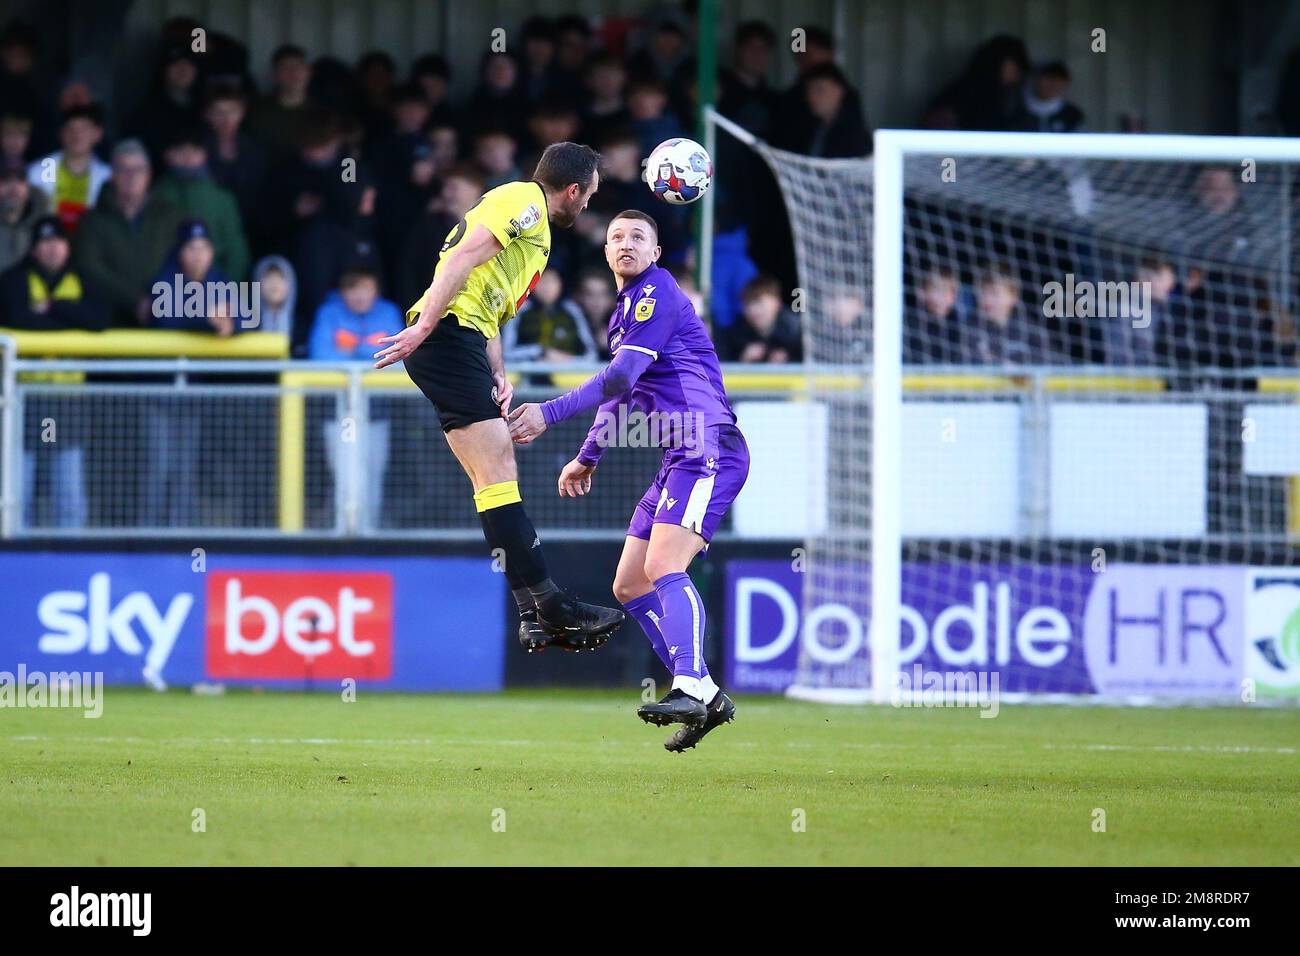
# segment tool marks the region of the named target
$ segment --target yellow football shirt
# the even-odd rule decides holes
[[[440,263],[474,225],[483,224],[502,244],[502,251],[471,271],[464,287],[449,304],[447,312],[454,314],[461,325],[476,329],[488,339],[496,336],[501,325],[512,318],[536,285],[547,265],[550,247],[550,231],[545,194],[538,183],[518,181],[502,185],[486,192],[446,237],[439,256]],[[427,290],[406,312],[408,326],[417,320],[424,305]]]

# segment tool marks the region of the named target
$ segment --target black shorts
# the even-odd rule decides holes
[[[481,421],[500,417],[500,409],[496,401],[496,388],[486,350],[486,338],[477,330],[461,326],[451,313],[442,318],[429,336],[404,362],[408,375],[434,405],[445,432]]]

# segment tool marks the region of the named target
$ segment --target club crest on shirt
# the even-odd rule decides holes
[[[516,238],[540,221],[540,210],[535,203],[530,205],[516,217],[510,219],[510,233],[512,238]]]
[[[643,298],[637,304],[635,308],[634,315],[635,320],[639,322],[643,322],[651,318],[655,309],[656,301],[654,298]]]

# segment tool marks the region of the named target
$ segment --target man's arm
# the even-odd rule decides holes
[[[629,391],[657,356],[643,349],[620,348],[609,365],[599,373],[569,392],[539,405],[531,403],[519,406],[510,416],[512,439],[521,444],[529,443],[554,424],[590,410]]]
[[[501,333],[498,329],[497,335],[487,341],[486,349],[495,385],[497,390],[496,397],[497,404],[501,407],[503,417],[508,415],[510,401],[513,395],[513,388],[506,374],[504,362],[504,351]]]
[[[438,265],[432,282],[424,297],[424,305],[416,322],[395,335],[380,340],[389,346],[374,356],[377,360],[374,368],[383,368],[401,361],[411,354],[434,329],[455,297],[464,287],[471,271],[490,260],[503,249],[501,243],[486,226],[477,223]]]

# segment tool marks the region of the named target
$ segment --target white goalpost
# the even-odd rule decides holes
[[[714,113],[708,130],[739,139],[763,157],[781,187],[793,234],[802,299],[808,400],[826,407],[827,499],[809,519],[799,662],[786,693],[814,700],[907,704],[933,685],[971,695],[974,680],[988,678],[1003,700],[1235,701],[1300,695],[1299,575],[1293,574],[1300,532],[1300,393],[1291,255],[1300,140],[1251,138],[878,130],[870,159],[825,160],[776,151]],[[857,385],[825,371],[857,368]]]

